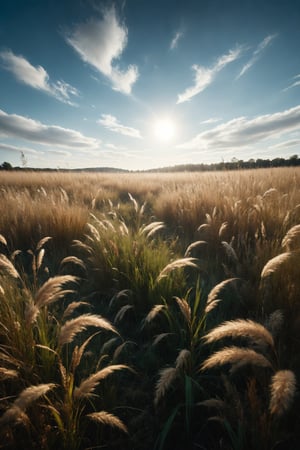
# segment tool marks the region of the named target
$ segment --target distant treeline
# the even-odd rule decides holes
[[[287,159],[283,158],[265,159],[249,159],[248,161],[240,160],[234,158],[229,162],[222,162],[206,164],[202,163],[198,164],[184,164],[140,171],[132,171],[121,169],[106,167],[83,168],[79,169],[64,169],[58,168],[54,169],[46,168],[42,169],[25,167],[13,167],[10,163],[5,162],[0,165],[0,170],[38,171],[47,171],[51,172],[55,171],[72,172],[130,172],[150,172],[154,173],[165,172],[178,172],[215,171],[245,169],[267,168],[282,167],[300,166],[300,159],[296,154]]]

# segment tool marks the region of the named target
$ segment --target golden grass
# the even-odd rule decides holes
[[[270,332],[262,325],[258,323],[251,320],[237,319],[232,321],[228,321],[218,326],[211,331],[203,338],[206,343],[211,343],[227,337],[237,338],[238,337],[245,337],[249,339],[257,345],[262,346],[267,345],[274,349],[274,341],[272,336]]]
[[[272,378],[271,384],[271,388],[270,411],[272,415],[279,416],[283,415],[290,407],[294,399],[296,391],[296,379],[295,375],[292,371],[288,370],[281,370],[276,372]]]

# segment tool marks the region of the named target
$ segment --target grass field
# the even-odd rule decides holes
[[[0,449],[65,449],[180,450],[184,449],[239,450],[296,449],[300,438],[298,381],[300,374],[300,168],[280,168],[232,172],[157,174],[143,173],[116,174],[0,172]]]

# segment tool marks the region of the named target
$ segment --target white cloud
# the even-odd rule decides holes
[[[272,42],[277,35],[278,34],[272,34],[274,35],[269,35],[265,38],[263,40],[258,46],[254,52],[253,52],[252,56],[248,62],[243,66],[237,78],[239,78],[245,74],[257,61],[260,58],[261,54],[266,47]]]
[[[213,151],[220,149],[228,149],[239,148],[251,145],[254,145],[263,140],[278,138],[285,134],[295,131],[300,131],[300,104],[299,106],[277,113],[259,116],[253,119],[248,119],[244,117],[237,118],[201,133],[191,140],[178,146],[178,148],[205,150]]]
[[[4,137],[25,139],[27,141],[39,143],[45,145],[54,145],[58,147],[73,149],[78,149],[87,150],[99,147],[100,141],[90,137],[87,137],[75,130],[53,125],[51,126],[45,125],[38,121],[22,116],[14,114],[8,114],[0,109],[0,136]]]
[[[209,86],[214,80],[217,74],[230,63],[235,61],[241,54],[242,50],[241,47],[237,47],[237,48],[222,56],[221,56],[213,66],[209,68],[197,65],[193,65],[192,68],[195,72],[194,85],[186,89],[183,93],[178,95],[177,104],[182,103],[188,101],[193,97],[201,92]]]
[[[173,49],[177,48],[179,40],[183,37],[184,33],[181,31],[177,31],[174,36],[170,44],[170,50],[175,50]]]
[[[3,68],[7,70],[13,74],[17,80],[35,89],[45,92],[50,95],[63,102],[74,105],[69,98],[72,96],[78,96],[78,92],[76,88],[62,81],[50,82],[48,72],[41,66],[35,67],[27,60],[22,56],[16,55],[10,50],[0,52],[0,58],[3,64]]]
[[[118,122],[117,118],[109,114],[102,114],[101,117],[97,122],[98,123],[111,131],[124,135],[136,138],[142,138],[140,131],[134,128],[123,125],[119,122]]]
[[[66,37],[67,42],[77,51],[83,61],[87,62],[108,78],[111,80],[113,89],[129,95],[139,75],[138,69],[136,65],[129,65],[126,70],[122,70],[118,65],[114,64],[114,61],[120,59],[123,52],[126,47],[128,39],[128,31],[125,25],[120,23],[117,17],[115,7],[105,10],[101,19],[91,19],[84,23],[77,25]]]

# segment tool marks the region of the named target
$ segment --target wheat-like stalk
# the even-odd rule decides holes
[[[298,274],[297,268],[299,267],[300,255],[300,250],[295,250],[291,252],[286,252],[279,255],[269,260],[264,267],[262,271],[261,276],[262,280],[268,276],[275,273],[279,272],[281,270],[286,269],[287,271],[291,271]]]
[[[292,371],[288,370],[280,370],[273,376],[270,387],[271,391],[271,396],[269,408],[271,414],[276,416],[280,416],[286,412],[290,407],[295,396],[296,388],[296,379],[295,375]]]
[[[73,314],[74,311],[81,306],[89,306],[91,305],[87,302],[81,301],[74,301],[69,304],[65,310],[62,317],[63,320]]]
[[[158,304],[154,306],[147,315],[144,320],[145,324],[149,324],[159,313],[165,309],[165,306],[161,304]]]
[[[98,334],[100,333],[98,332],[97,332],[87,338],[85,341],[80,347],[76,346],[75,347],[72,354],[71,366],[71,370],[74,374],[76,368],[77,368],[80,363],[85,350],[90,341]]]
[[[272,336],[270,332],[262,325],[258,323],[251,320],[237,319],[238,320],[228,321],[222,324],[210,331],[207,335],[203,337],[206,343],[211,343],[226,337],[245,337],[249,338],[258,345],[263,345],[267,344],[273,348],[274,346],[274,341]]]
[[[35,401],[46,394],[49,390],[54,388],[56,384],[50,383],[46,384],[42,384],[34,386],[31,386],[23,390],[13,404],[3,415],[0,419],[0,423],[3,424],[21,422],[27,419],[26,413],[24,414],[26,409]]]
[[[140,232],[141,235],[146,235],[147,238],[149,238],[159,230],[164,228],[165,226],[164,222],[163,222],[155,221],[157,222],[153,222],[141,228],[139,232]]]
[[[184,257],[190,257],[194,249],[205,248],[207,248],[208,244],[206,241],[202,240],[198,240],[190,244],[187,248],[185,252]]]
[[[220,295],[224,288],[225,289],[228,285],[232,284],[236,284],[234,283],[240,278],[228,278],[230,279],[225,279],[225,280],[219,283],[215,286],[213,287],[208,296],[207,299],[206,305],[208,305],[212,302],[218,299],[219,301],[220,299]]]
[[[289,251],[292,251],[300,248],[300,225],[295,225],[287,232],[282,241],[282,247],[287,249],[285,250]]]
[[[159,379],[157,382],[155,390],[155,394],[154,403],[157,405],[161,399],[162,398],[164,397],[166,393],[170,388],[178,377],[179,374],[177,368],[172,367],[168,367],[161,370],[159,375]]]
[[[184,258],[178,259],[176,260],[164,267],[164,268],[160,273],[157,279],[157,282],[164,278],[171,272],[177,269],[188,267],[194,268],[197,269],[199,268],[196,262],[199,261],[195,258],[187,257],[188,258]]]
[[[2,270],[12,277],[19,280],[20,276],[18,272],[12,263],[5,255],[1,254],[0,255],[0,270]]]
[[[3,235],[1,233],[0,235],[0,243],[4,245],[6,248],[7,246],[7,241]]]
[[[0,367],[0,379],[4,380],[5,379],[17,378],[19,374],[18,373],[16,370],[12,369],[4,368],[5,367]]]
[[[99,411],[101,412],[96,412],[88,414],[87,415],[86,417],[88,417],[93,420],[93,421],[98,422],[104,425],[108,425],[111,427],[117,428],[127,434],[128,432],[127,428],[123,422],[119,418],[112,414],[105,411]]]
[[[48,279],[40,288],[37,292],[35,298],[35,303],[38,308],[43,306],[48,305],[56,301],[62,297],[67,293],[74,292],[69,290],[62,290],[62,286],[66,284],[71,282],[73,283],[77,281],[77,277],[70,275],[62,275],[60,276],[56,276]]]
[[[262,355],[251,349],[237,347],[235,346],[230,347],[226,347],[210,356],[202,365],[201,368],[203,370],[214,368],[226,364],[238,364],[240,368],[240,366],[248,364],[255,365],[263,367],[271,367],[270,362]]]
[[[175,300],[178,305],[181,312],[186,321],[187,325],[191,323],[191,309],[186,299],[180,299],[179,297],[175,297]]]
[[[176,369],[182,370],[186,372],[189,372],[191,368],[192,362],[192,357],[191,352],[187,349],[182,349],[176,359],[176,364],[175,362]]]
[[[45,244],[46,243],[53,238],[49,236],[45,236],[47,237],[42,238],[38,243],[36,247],[36,251],[38,252]]]
[[[81,382],[79,386],[75,388],[74,393],[74,398],[88,398],[93,396],[95,389],[101,380],[105,379],[106,377],[115,372],[120,370],[129,369],[127,365],[119,364],[117,365],[111,365],[91,375],[86,379]]]
[[[65,257],[60,263],[60,267],[64,266],[63,265],[71,263],[80,267],[86,271],[86,266],[84,262],[79,258],[75,256],[67,256],[69,257]]]
[[[34,323],[36,320],[40,310],[39,309],[34,303],[28,303],[25,308],[25,312],[24,314],[25,318],[25,322],[26,326],[28,326]]]
[[[84,314],[68,321],[61,327],[59,338],[59,344],[62,345],[72,342],[75,336],[79,333],[85,330],[90,326],[100,328],[118,334],[118,333],[114,326],[108,321],[102,317],[98,315]]]

